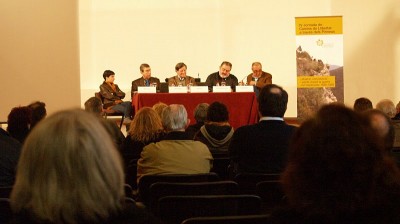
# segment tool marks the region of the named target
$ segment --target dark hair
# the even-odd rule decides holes
[[[184,62],[179,62],[181,63],[176,64],[175,69],[175,71],[177,71],[181,68],[183,67],[187,68],[186,64],[182,63]]]
[[[357,99],[356,99],[354,103],[353,109],[356,111],[361,112],[366,110],[373,109],[373,107],[372,103],[368,98],[362,97]]]
[[[232,70],[232,63],[231,63],[227,61],[223,61],[220,66],[221,68],[223,64],[224,65],[226,65],[229,66]]]
[[[148,64],[144,63],[140,65],[140,72],[143,72],[144,70],[144,68],[148,68],[151,66]]]
[[[112,75],[116,75],[115,74],[113,71],[109,70],[105,70],[103,74],[103,77],[105,81],[106,79],[106,78]]]
[[[29,134],[31,121],[31,110],[29,107],[25,106],[23,107],[16,107],[12,109],[8,116],[8,120],[7,121],[8,123],[7,130],[12,137],[16,139],[20,142],[23,143],[28,134]]]
[[[46,106],[44,102],[38,101],[37,101],[28,105],[28,106],[31,110],[31,124],[30,129],[31,129],[48,114],[47,113],[45,106]]]
[[[286,91],[281,87],[277,85],[273,84],[269,84],[262,88],[259,94],[258,98],[259,108],[259,112],[263,115],[261,116],[283,117],[286,111],[287,107],[288,99],[288,95]]]
[[[96,115],[101,115],[102,111],[102,103],[100,99],[96,97],[91,97],[85,102],[84,107],[85,105],[85,111],[87,111],[95,114]]]
[[[227,122],[229,119],[229,113],[227,107],[223,103],[219,102],[214,102],[210,104],[207,110],[207,121],[216,122]]]
[[[365,116],[339,104],[330,104],[322,107],[314,117],[304,122],[295,134],[290,147],[288,163],[282,177],[285,194],[290,205],[306,216],[311,215],[320,215],[340,214],[340,212],[353,212],[365,208],[377,206],[384,204],[391,200],[389,195],[399,193],[400,181],[399,171],[394,161],[389,159],[383,152],[383,145],[376,134],[369,126]]]

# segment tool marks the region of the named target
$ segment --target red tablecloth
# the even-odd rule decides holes
[[[145,106],[151,107],[158,102],[162,102],[168,104],[183,104],[188,112],[188,117],[190,118],[191,124],[195,123],[194,115],[193,113],[196,106],[200,103],[211,103],[217,101],[224,103],[227,107],[229,112],[229,122],[235,129],[241,126],[256,123],[258,120],[258,105],[255,93],[251,92],[246,92],[242,93],[236,92],[230,93],[157,93],[153,94],[147,93],[139,94],[135,94],[132,100],[132,104],[136,113],[141,108]]]

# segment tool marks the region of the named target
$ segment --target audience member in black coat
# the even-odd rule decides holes
[[[259,112],[262,116],[259,123],[252,125],[239,127],[234,133],[229,148],[229,152],[232,162],[234,175],[240,172],[263,173],[279,173],[283,171],[287,158],[288,150],[288,146],[291,138],[297,127],[286,124],[283,118],[287,108],[288,98],[287,92],[280,86],[273,84],[268,84],[260,92],[258,99],[259,107]]]
[[[0,143],[1,147],[0,160],[0,187],[7,186],[11,186],[14,184],[16,172],[16,168],[21,151],[22,144],[15,139],[10,136],[6,131],[0,128]]]
[[[24,142],[30,131],[31,119],[32,112],[30,108],[26,106],[22,106],[24,107],[16,107],[12,109],[8,116],[7,125],[7,130],[11,137],[15,138],[17,140],[21,143],[25,143]]]

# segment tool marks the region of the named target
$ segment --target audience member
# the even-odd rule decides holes
[[[196,123],[192,125],[189,125],[187,129],[186,128],[186,132],[191,140],[192,139],[193,139],[195,135],[200,129],[204,124],[205,121],[207,117],[207,111],[209,104],[207,103],[201,103],[197,105],[194,111],[194,117],[196,121]]]
[[[56,113],[43,120],[32,132],[24,145],[17,170],[16,181],[11,196],[11,206],[15,216],[13,223],[135,223],[151,223],[151,217],[132,203],[125,202],[123,169],[120,157],[105,129],[94,116],[82,110],[70,110]]]
[[[259,112],[262,116],[259,123],[252,125],[239,127],[235,132],[233,136],[229,147],[229,151],[233,166],[233,173],[243,172],[264,173],[278,173],[282,171],[286,163],[288,151],[288,146],[291,138],[297,127],[286,124],[283,118],[287,108],[288,98],[287,92],[280,86],[274,84],[270,84],[261,89],[258,99],[259,107]]]
[[[259,62],[256,62],[252,63],[252,68],[251,68],[253,72],[247,76],[246,85],[252,85],[256,87],[258,91],[262,89],[265,86],[269,84],[272,84],[272,75],[269,73],[263,71],[262,68],[262,64]]]
[[[175,66],[175,70],[177,74],[177,75],[170,78],[168,78],[168,86],[186,86],[191,85],[195,86],[196,84],[196,83],[193,77],[189,76],[186,75],[187,67],[182,61]]]
[[[400,120],[400,100],[396,106],[396,114],[394,118],[392,119],[395,120]]]
[[[330,104],[322,107],[314,117],[304,122],[296,133],[291,144],[289,159],[287,166],[282,176],[282,181],[288,205],[285,210],[275,211],[271,217],[273,223],[386,223],[399,223],[400,174],[393,160],[389,159],[383,151],[383,144],[379,143],[379,138],[370,127],[366,118],[350,109],[338,104]]]
[[[202,126],[195,136],[194,139],[202,142],[207,145],[211,153],[215,153],[228,152],[228,147],[231,141],[234,132],[233,128],[229,125],[229,113],[227,107],[222,103],[218,102],[214,102],[209,105],[207,112],[207,117],[205,125]]]
[[[120,150],[122,149],[122,145],[125,138],[123,134],[120,129],[114,121],[108,119],[104,119],[102,115],[103,115],[102,103],[101,100],[96,97],[91,97],[85,102],[84,107],[85,105],[85,111],[92,113],[96,116],[100,118],[101,123],[102,123],[106,130],[110,135],[115,144],[116,148]]]
[[[0,187],[8,186],[12,186],[14,184],[17,164],[21,151],[22,144],[15,139],[10,136],[6,131],[0,128],[0,143],[1,147],[0,160]]]
[[[106,109],[111,109],[119,112],[124,113],[124,119],[123,123],[128,125],[131,121],[132,111],[132,106],[131,102],[127,101],[123,101],[121,100],[125,98],[125,93],[119,89],[118,85],[114,83],[115,78],[115,74],[114,72],[110,70],[106,70],[103,74],[104,81],[100,86],[100,93],[103,99],[103,107]]]
[[[376,109],[383,111],[390,119],[394,118],[396,114],[396,109],[394,104],[391,100],[387,99],[382,99],[384,100],[379,101],[376,106]]]
[[[391,152],[393,145],[395,136],[394,127],[393,127],[391,119],[382,111],[377,109],[372,109],[364,112],[364,113],[367,117],[371,127],[384,142],[386,152]]]
[[[213,85],[214,86],[231,86],[232,90],[235,90],[235,86],[239,85],[238,84],[238,80],[237,77],[232,74],[230,74],[231,68],[232,70],[232,65],[230,62],[224,61],[220,66],[219,71],[211,74],[207,77],[205,84],[210,88],[211,91]]]
[[[28,105],[28,106],[31,110],[32,114],[31,118],[31,122],[30,129],[31,129],[40,121],[44,118],[46,117],[47,113],[45,106],[46,106],[44,102],[38,101],[37,101]]]
[[[373,108],[372,102],[367,98],[363,97],[356,99],[354,103],[353,109],[358,112],[362,112]]]
[[[206,145],[198,141],[194,141],[189,139],[185,132],[186,127],[189,122],[186,110],[183,105],[173,104],[164,109],[162,115],[162,122],[164,129],[167,133],[165,137],[160,142],[152,143],[144,147],[141,157],[138,161],[138,183],[142,175],[159,174],[187,174],[208,173],[211,168],[211,164],[213,159],[211,154]]]
[[[7,130],[11,137],[15,138],[17,140],[21,143],[24,143],[25,138],[27,137],[30,131],[31,119],[31,115],[32,113],[30,108],[25,106],[21,107],[16,107],[12,109],[8,116],[7,125]]]
[[[142,75],[142,77],[133,81],[132,80],[131,93],[132,98],[134,94],[138,91],[138,87],[141,86],[156,86],[156,90],[159,91],[160,89],[160,81],[159,79],[155,77],[151,77],[151,70],[150,65],[146,64],[141,64],[140,67],[140,71]]]
[[[132,161],[136,161],[139,159],[144,146],[148,145],[149,143],[156,142],[160,141],[164,134],[161,119],[158,115],[156,111],[149,107],[143,107],[136,113],[134,118],[131,124],[124,142],[124,146],[122,151],[122,155],[125,165],[126,169]],[[130,181],[136,182],[136,179]]]
[[[157,102],[159,103],[154,104],[152,108],[156,111],[160,118],[161,119],[162,112],[165,107],[168,107],[168,105],[164,103],[161,102]]]

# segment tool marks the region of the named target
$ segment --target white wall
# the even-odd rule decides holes
[[[105,69],[110,69],[116,72],[116,82],[123,89],[129,93],[132,80],[140,77],[139,66],[142,62],[149,63],[152,68],[152,74],[162,80],[175,74],[174,67],[177,63],[183,61],[188,65],[188,74],[192,76],[199,74],[203,82],[210,73],[217,71],[221,62],[227,60],[233,63],[232,73],[240,79],[251,72],[250,68],[253,61],[261,61],[265,70],[273,74],[273,82],[281,85],[289,91],[290,99],[287,116],[296,116],[296,97],[295,40],[294,17],[314,15],[330,15],[330,1],[309,0],[300,2],[292,0],[275,1],[255,0],[246,1],[232,0],[173,0],[121,1],[93,0],[91,1],[81,1],[80,19],[81,69],[82,103],[96,91],[103,80],[102,73]]]

